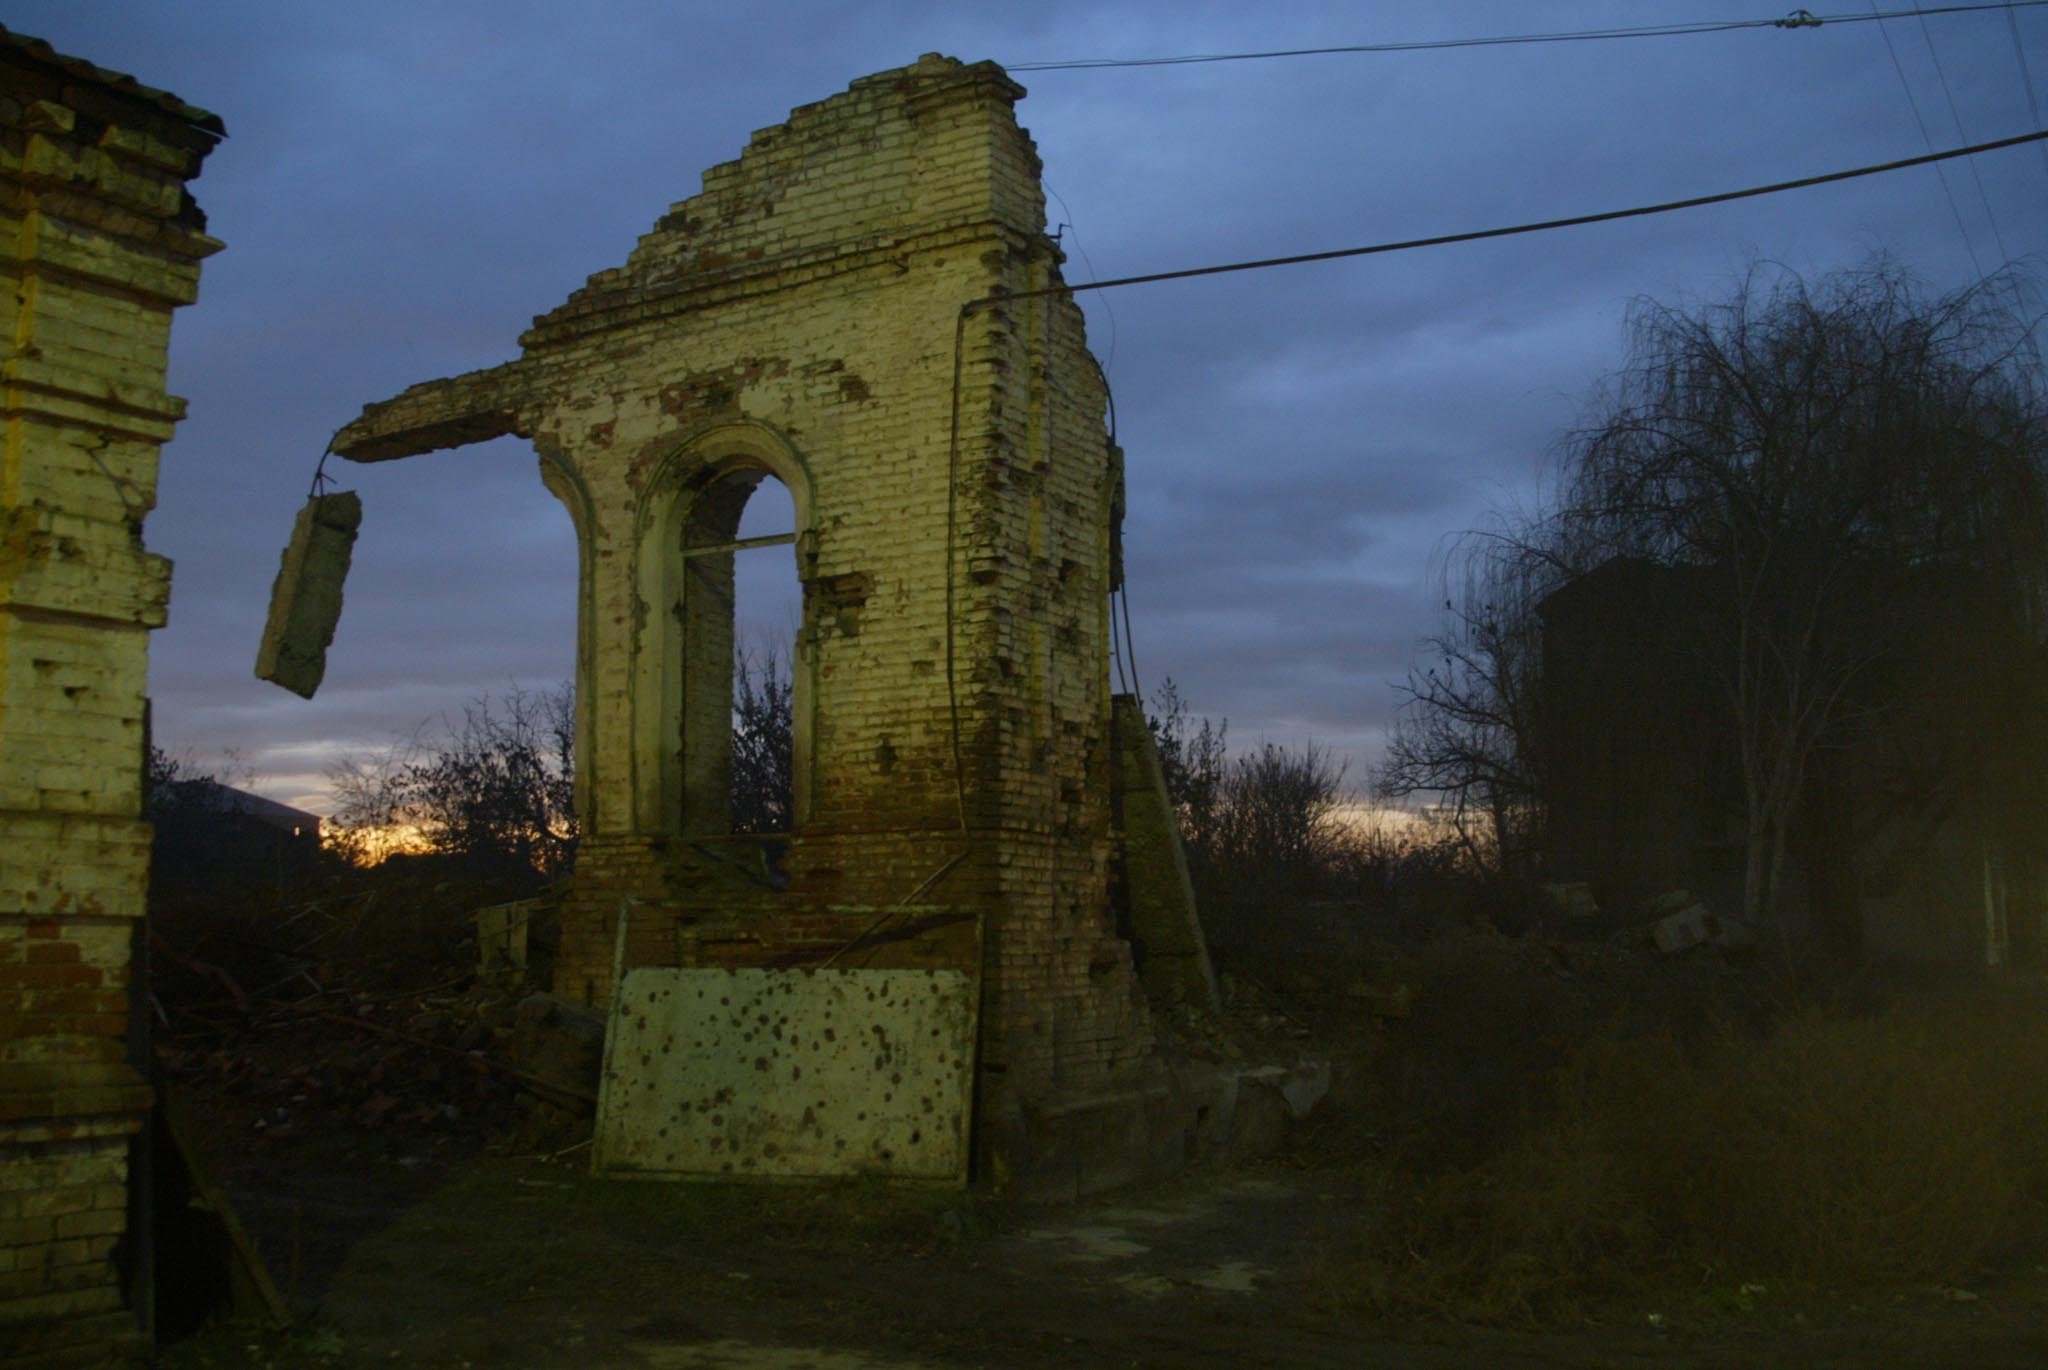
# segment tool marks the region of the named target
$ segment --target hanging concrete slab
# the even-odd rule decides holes
[[[311,699],[324,676],[326,650],[332,641],[342,608],[343,590],[361,517],[360,499],[353,491],[313,496],[299,513],[273,586],[268,617],[255,668],[256,676]]]
[[[966,1180],[979,991],[976,977],[957,970],[792,969],[629,969],[614,990],[592,1163],[600,1175],[662,1177],[819,1177],[869,1174],[959,1183]]]

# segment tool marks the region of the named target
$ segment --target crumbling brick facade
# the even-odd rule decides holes
[[[601,1003],[609,991],[617,911],[632,898],[630,964],[977,966],[983,977],[979,1100],[983,1166],[1000,1182],[1038,1120],[1157,1072],[1148,1009],[1109,909],[1111,733],[1108,599],[1119,458],[1104,434],[1105,384],[1085,345],[1082,313],[1058,287],[1061,253],[1045,233],[1038,156],[1012,111],[1023,91],[994,66],[933,57],[870,77],[754,136],[743,157],[706,172],[703,193],[671,208],[619,269],[604,271],[524,335],[521,359],[372,404],[335,442],[343,456],[376,461],[516,432],[539,449],[543,478],[570,511],[580,539],[578,789],[583,836],[556,967],[557,992]],[[769,477],[788,487],[796,512],[794,551],[804,606],[795,659],[796,819],[777,872],[728,820],[733,538],[747,493]]]
[[[130,1146],[147,1119],[151,1096],[131,1019],[132,954],[145,905],[150,840],[140,809],[148,630],[164,623],[171,565],[142,547],[142,520],[154,501],[159,450],[185,406],[163,390],[171,311],[195,299],[201,259],[220,248],[184,187],[222,132],[218,119],[168,96],[0,29],[0,425],[0,968],[0,1359],[13,1366],[98,1363],[142,1343],[124,1282],[134,1269],[124,1246],[137,1208],[130,1187]]]

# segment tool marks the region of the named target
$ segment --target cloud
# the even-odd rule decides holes
[[[176,750],[243,749],[304,798],[318,756],[383,739],[484,693],[563,679],[573,643],[574,549],[567,522],[517,442],[337,473],[364,494],[367,517],[327,686],[308,704],[248,675],[277,554],[326,437],[368,400],[512,356],[527,320],[623,257],[655,218],[790,109],[929,50],[1006,60],[1261,48],[1527,30],[1529,7],[1504,3],[1297,7],[1099,5],[779,4],[717,8],[615,3],[154,4],[152,0],[16,0],[8,24],[222,112],[231,132],[193,189],[229,250],[207,262],[201,302],[175,321],[171,381],[192,412],[168,449],[148,543],[178,561],[172,623],[152,644],[158,737]],[[1231,717],[1234,738],[1326,737],[1368,761],[1416,641],[1432,627],[1429,560],[1444,536],[1537,493],[1552,445],[1596,380],[1619,364],[1629,301],[1715,298],[1758,256],[1821,272],[1886,248],[1944,287],[1972,273],[1957,215],[1986,259],[1994,216],[2013,251],[2042,241],[2043,158],[2024,148],[1949,168],[1956,208],[1928,169],[1692,212],[1507,240],[1086,295],[1093,344],[1109,363],[1128,468],[1133,609],[1147,681],[1171,672],[1201,711]],[[1314,251],[1637,204],[1888,159],[1922,150],[1891,59],[1871,24],[1817,30],[1027,76],[1022,116],[1044,157],[1073,281]],[[1893,35],[1939,145],[2030,126],[2003,14],[1928,19],[1964,120],[1952,126],[1916,25]],[[1572,25],[1640,23],[1639,5],[1588,0]],[[2048,12],[2015,12],[2031,51],[2048,45]],[[1726,0],[1703,0],[1694,12],[1749,17]]]

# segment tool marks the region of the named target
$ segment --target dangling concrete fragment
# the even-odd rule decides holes
[[[272,590],[269,613],[254,674],[310,700],[324,676],[326,650],[333,638],[342,608],[344,584],[361,515],[360,499],[353,491],[313,496],[299,513]]]

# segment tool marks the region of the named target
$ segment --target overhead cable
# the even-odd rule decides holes
[[[2040,7],[2048,0],[2010,0],[2006,3],[1961,4],[1866,14],[1856,13],[1817,15],[1800,8],[1780,18],[1727,21],[1702,21],[1596,29],[1450,39],[1355,44],[1322,47],[1134,58],[1078,59],[1004,64],[1013,73],[1190,65],[1315,56],[1388,53],[1697,35],[1750,30],[1803,30],[1917,15],[1941,15]]]
[[[1926,146],[1932,152],[1934,143],[1896,49],[1884,24],[1880,21],[1878,28],[1898,76],[1910,110]],[[1980,278],[1984,272],[1965,220],[1944,169],[1937,165],[1936,172],[1974,271]],[[1872,14],[1876,15],[1876,0],[1872,0]]]
[[[1876,164],[1735,190],[1640,206],[1506,226],[1317,252],[1152,273],[982,297],[962,307],[961,319],[978,309],[1007,301],[1053,295],[1066,295],[1118,287],[1324,261],[1483,240],[1660,214],[1855,179],[2048,140],[2048,130],[2040,130],[1997,140]]]
[[[1669,212],[1853,179],[2048,139],[2048,129],[1984,143],[1878,164],[1737,190],[1621,210],[1349,248],[1045,287],[977,298],[962,304],[955,318],[947,465],[946,573],[946,683],[951,723],[956,794],[961,832],[967,830],[967,802],[956,674],[955,613],[959,475],[961,443],[961,409],[967,320],[982,309],[1021,300],[1070,295],[1125,286],[1232,273],[1497,238]],[[1143,699],[1129,618],[1127,583],[1122,590],[1123,632],[1121,642],[1134,693]]]
[[[1945,97],[1958,137],[1967,140],[1968,133],[1933,39],[1932,33],[1923,14],[1919,26],[1932,64]],[[1991,229],[1994,242],[1999,252],[2001,264],[2010,261],[1996,215],[1985,189],[1974,159],[1966,163]]]
[[[2024,47],[2015,13],[2009,5],[2006,12],[2008,28],[2018,66],[2035,127],[2048,127],[2048,121],[2044,121],[2030,69],[2024,54]],[[2044,171],[2048,171],[2048,144],[2037,145],[2043,163]]]

